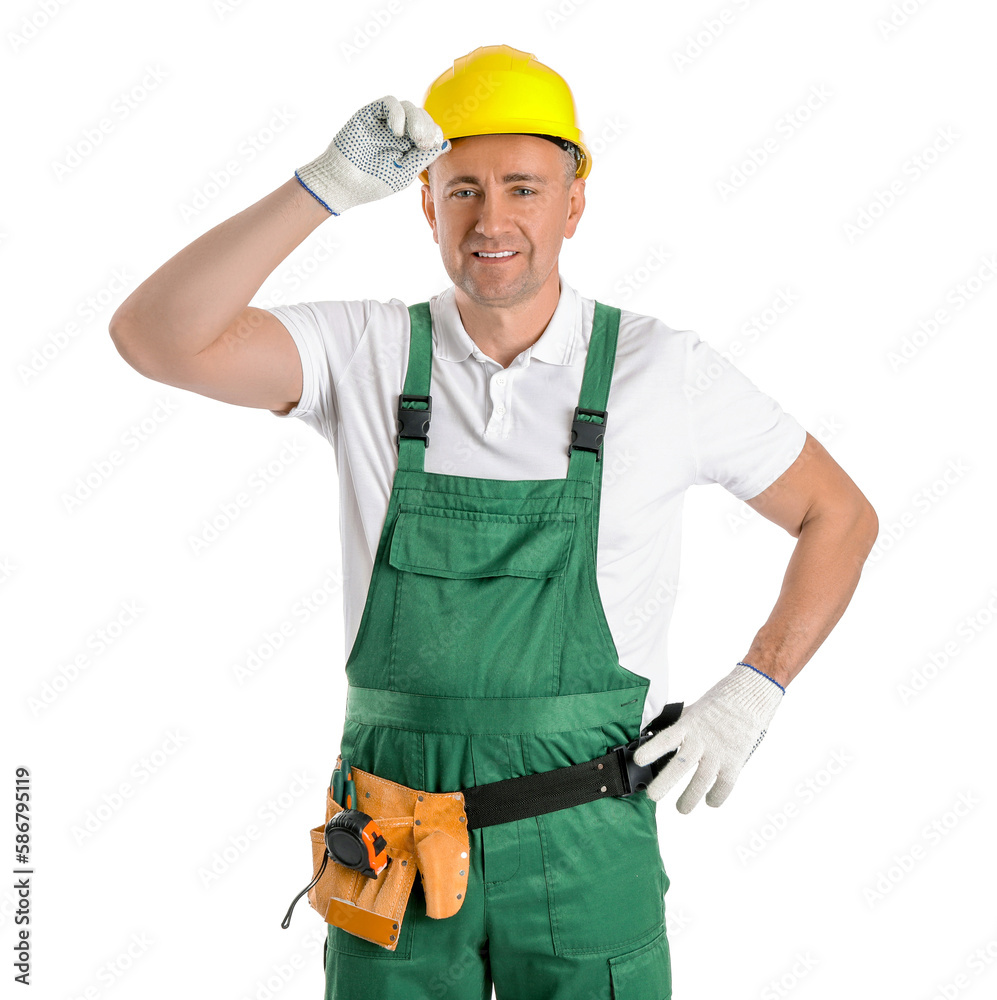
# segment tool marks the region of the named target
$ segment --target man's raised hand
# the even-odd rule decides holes
[[[444,140],[442,131],[425,110],[388,95],[359,109],[340,130],[324,152],[318,157],[294,172],[299,182],[332,213],[337,215],[352,207],[379,199],[402,190],[431,162],[450,149],[449,140]]]

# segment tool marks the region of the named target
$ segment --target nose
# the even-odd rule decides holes
[[[488,239],[493,239],[511,231],[512,226],[507,209],[501,196],[496,193],[485,192],[480,199],[480,207],[475,227],[475,231]]]

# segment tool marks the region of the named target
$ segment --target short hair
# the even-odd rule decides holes
[[[578,165],[582,159],[582,155],[577,145],[571,141],[553,135],[533,133],[523,133],[548,140],[559,146],[566,154],[563,158],[565,173],[565,185],[569,186],[577,175]]]

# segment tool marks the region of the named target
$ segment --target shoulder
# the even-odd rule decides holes
[[[660,318],[616,305],[620,310],[620,319],[617,340],[617,358],[622,363],[632,362],[654,368],[663,365],[672,371],[683,372],[700,338],[694,330],[671,326]],[[594,313],[595,299],[580,296],[585,326],[590,329]],[[599,299],[602,304],[611,306],[616,304]]]

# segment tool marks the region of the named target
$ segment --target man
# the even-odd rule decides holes
[[[423,110],[389,96],[358,111],[323,153],[271,194],[200,237],[137,288],[112,318],[110,332],[123,358],[148,377],[222,400],[304,419],[334,444],[340,478],[348,691],[341,756],[371,774],[425,794],[465,790],[470,851],[466,901],[447,919],[430,919],[417,884],[391,950],[329,922],[326,997],[452,997],[563,998],[669,998],[672,984],[662,901],[668,886],[657,839],[654,803],[687,774],[693,776],[676,805],[685,814],[702,798],[719,807],[763,735],[786,689],[844,612],[877,533],[877,515],[847,475],[797,422],[692,333],[579,296],[557,271],[560,246],[579,227],[591,162],[565,81],[525,52],[491,45],[458,60],[428,88]],[[681,502],[689,485],[716,481],[798,539],[775,607],[736,666],[672,723],[630,751],[635,767],[657,762],[645,794],[625,785],[604,754],[634,741],[664,706],[668,588],[677,576]],[[258,310],[247,304],[270,272],[324,219],[403,188],[421,171],[422,207],[453,285],[427,302],[325,301]],[[547,811],[534,802],[501,821],[470,823],[474,789],[569,771],[599,776],[583,803]],[[666,609],[632,622],[653,595]],[[381,259],[404,266],[409,247]]]

